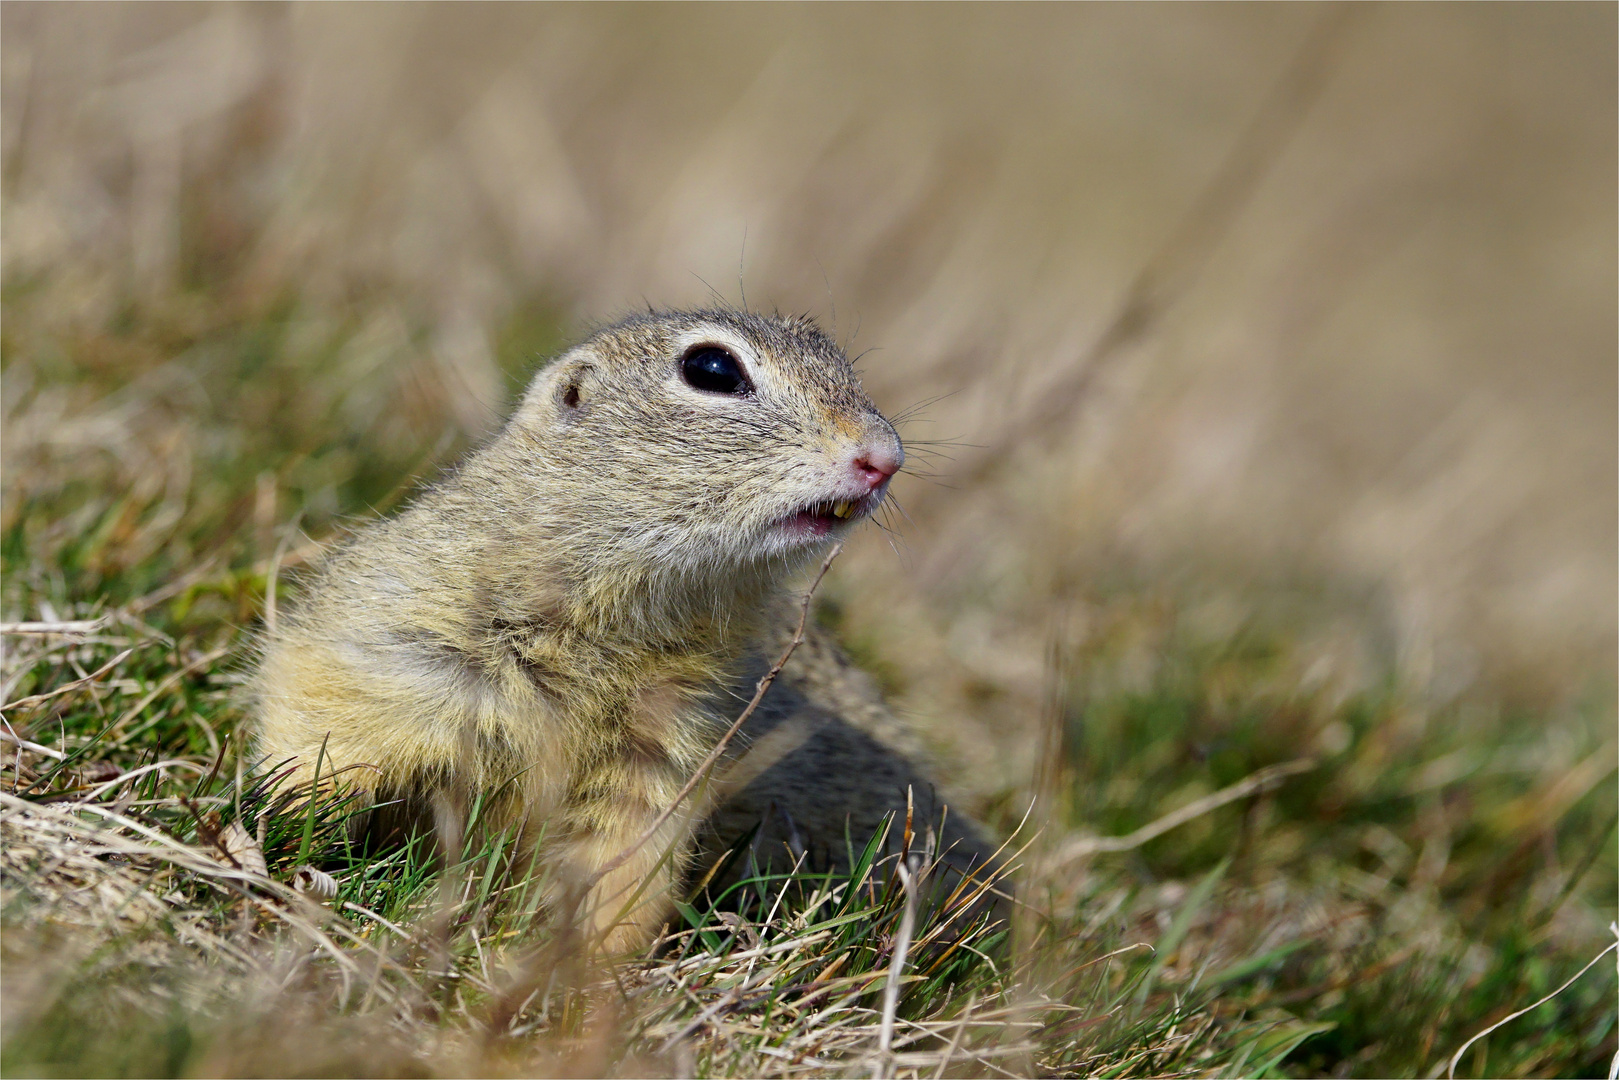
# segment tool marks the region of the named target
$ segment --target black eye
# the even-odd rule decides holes
[[[715,346],[699,346],[688,352],[682,361],[682,375],[687,383],[697,389],[710,392],[728,394],[742,394],[751,391],[752,387],[742,370],[740,363],[728,350]]]

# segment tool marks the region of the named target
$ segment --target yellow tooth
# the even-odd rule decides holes
[[[846,519],[851,515],[852,509],[852,504],[846,501],[842,501],[835,504],[833,508],[833,515],[841,519]]]

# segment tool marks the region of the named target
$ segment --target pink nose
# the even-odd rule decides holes
[[[871,444],[863,447],[852,463],[855,474],[865,483],[868,491],[875,490],[899,471],[904,459],[903,451],[896,442],[892,444],[882,443]]]

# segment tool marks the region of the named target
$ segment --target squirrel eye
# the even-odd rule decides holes
[[[695,389],[722,394],[742,394],[751,391],[752,387],[735,356],[725,349],[715,346],[699,346],[686,354],[682,361],[681,369],[684,380]]]

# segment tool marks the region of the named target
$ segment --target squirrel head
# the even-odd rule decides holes
[[[878,507],[905,458],[901,440],[864,391],[845,353],[811,321],[726,310],[640,314],[600,330],[536,375],[508,429],[538,475],[534,496],[559,510],[555,517],[579,529],[575,538],[604,562],[638,564],[695,579],[751,570],[777,576],[817,555]]]

